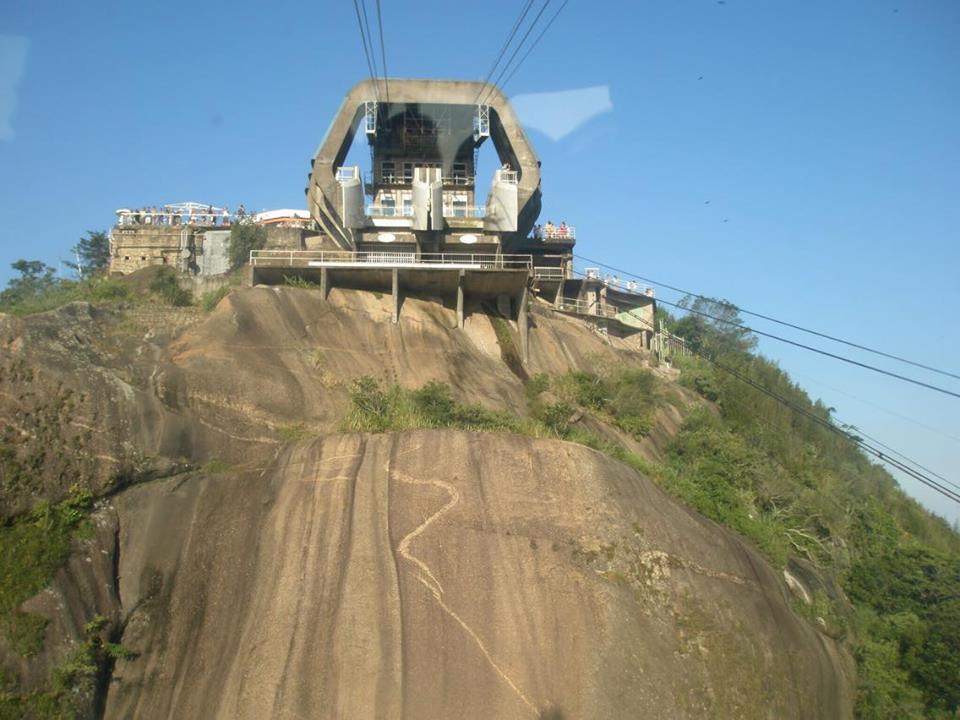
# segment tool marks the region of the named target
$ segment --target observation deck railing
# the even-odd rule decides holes
[[[448,218],[468,218],[481,219],[485,217],[487,210],[486,206],[455,206],[445,205],[443,208],[443,217]]]
[[[539,225],[534,231],[534,238],[545,241],[556,240],[576,240],[576,228],[573,226],[555,226],[549,229]]]
[[[418,256],[414,252],[391,251],[336,251],[314,250],[253,250],[250,254],[250,264],[254,267],[291,267],[295,268],[332,267],[365,268],[376,267],[395,268],[509,270],[532,271],[532,256],[525,254],[461,253],[422,253]]]
[[[555,306],[557,310],[583,315],[611,318],[615,318],[618,312],[616,308],[608,305],[604,307],[599,304],[586,302],[578,300],[570,300],[564,299]]]
[[[414,210],[412,206],[395,206],[373,205],[369,205],[365,207],[365,212],[368,217],[414,217]]]
[[[538,266],[533,268],[533,276],[535,280],[560,281],[565,278],[565,273],[563,268],[557,267],[552,267]]]

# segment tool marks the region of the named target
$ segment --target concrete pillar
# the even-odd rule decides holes
[[[399,318],[399,308],[400,304],[399,289],[399,272],[397,268],[392,269],[392,289],[393,307],[392,322],[397,325]]]
[[[460,330],[464,328],[464,307],[465,295],[464,291],[465,271],[461,269],[459,273],[457,292],[457,326]]]
[[[320,285],[321,295],[324,301],[328,298],[329,284],[328,269],[325,267],[321,268],[320,281]]]
[[[519,297],[518,320],[518,326],[520,338],[522,361],[526,364],[529,360],[528,335],[528,288],[524,287]]]

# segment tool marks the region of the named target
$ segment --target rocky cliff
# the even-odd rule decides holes
[[[412,389],[434,380],[450,385],[458,399],[517,414],[526,413],[524,374],[558,374],[607,362],[647,365],[648,357],[628,341],[603,337],[578,321],[543,310],[533,313],[530,362],[521,370],[510,359],[509,341],[477,307],[458,331],[452,309],[425,300],[405,299],[399,325],[391,324],[388,302],[371,293],[334,290],[326,302],[314,290],[255,288],[233,292],[211,313],[154,309],[103,310],[80,304],[23,320],[0,316],[1,421],[18,448],[5,465],[3,515],[18,516],[44,498],[62,498],[78,478],[102,498],[69,558],[48,587],[19,608],[50,620],[41,652],[25,660],[0,640],[0,657],[24,693],[44,687],[47,672],[68,658],[92,615],[104,615],[111,640],[125,648],[104,666],[85,712],[106,717],[393,718],[850,717],[854,669],[845,647],[794,613],[783,577],[743,540],[679,504],[637,471],[595,450],[560,440],[442,429],[380,434],[338,432],[349,403],[347,382],[366,374]],[[640,443],[607,426],[595,428],[655,461],[692,400],[673,389],[680,401],[658,409],[653,431]]]

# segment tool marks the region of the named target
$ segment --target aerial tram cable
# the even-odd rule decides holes
[[[492,94],[493,90],[499,83],[501,79],[507,71],[519,51],[523,46],[532,31],[539,21],[544,12],[553,0],[546,0],[529,26],[520,41],[514,49],[510,57],[499,73],[493,84],[488,92],[488,96],[484,98],[484,102]]]
[[[905,465],[896,459],[872,446],[856,436],[846,431],[827,420],[781,396],[777,393],[729,368],[703,353],[695,353],[700,357],[724,372],[765,394],[789,408],[836,434],[847,439],[866,453],[901,471],[956,503],[960,504],[960,495],[924,474]]]
[[[377,61],[373,37],[370,27],[366,4],[366,0],[359,0],[362,11],[364,26],[367,40],[369,44],[376,81],[378,85],[378,93],[379,91],[379,68]]]
[[[537,46],[543,37],[568,3],[570,0],[565,0],[559,8],[536,38],[525,54],[521,58],[501,84],[501,88],[506,86],[520,67]]]
[[[955,373],[940,369],[880,350],[849,341],[835,336],[801,326],[753,311],[737,307],[739,312],[766,320],[784,326],[868,352],[936,373],[960,380],[960,374]],[[583,256],[576,256],[581,260],[636,279],[700,299],[714,300],[705,296],[629,272]]]
[[[719,322],[737,327],[757,335],[772,339],[812,352],[890,377],[954,397],[960,399],[960,394],[951,390],[896,373],[818,348],[770,333],[752,328],[743,324],[717,317],[705,312],[690,308],[658,298],[656,302],[661,303]]]
[[[358,0],[353,0],[353,4],[355,9],[357,19],[365,56],[370,78],[374,88],[375,98],[379,103],[379,90],[374,69],[374,65],[371,60],[371,55],[361,17],[360,9],[358,4]],[[364,15],[366,14],[364,5]]]
[[[857,429],[862,437],[842,428],[854,426],[841,424],[840,428],[832,422],[799,405],[717,361],[708,354],[691,350],[697,355],[717,368],[768,396],[833,433],[838,434],[854,444],[866,453],[913,478],[951,500],[960,504],[960,495],[922,472],[907,465],[862,439],[866,437],[885,448],[891,453],[898,455],[920,468],[925,468],[898,451],[871,438]],[[960,487],[954,483],[934,473],[932,473],[954,487]],[[585,273],[574,271],[578,275],[585,277]]]
[[[491,78],[499,65],[517,32],[533,4],[534,0],[528,0],[524,8],[514,24],[506,40],[500,50],[493,64],[490,68],[485,78],[482,86],[475,98],[473,104],[476,105],[486,90]]]
[[[383,29],[381,7],[381,0],[376,0],[377,20],[380,40],[381,60],[383,71],[383,78],[387,105],[389,105],[390,101],[387,65],[386,61],[384,36]]]
[[[869,440],[873,443],[893,453],[902,459],[902,460],[911,464],[917,468],[960,491],[960,484],[955,483],[896,450],[864,432],[860,428],[851,425],[845,427],[850,429],[851,432],[856,435],[861,435]]]
[[[768,338],[865,369],[913,384],[960,399],[960,393],[887,370],[818,348],[777,335],[756,329],[741,323],[717,317],[708,313],[665,300],[657,297],[657,302],[722,323],[743,329],[754,334]],[[731,303],[726,303],[735,309],[737,307]],[[581,256],[576,256],[583,260],[587,260]]]

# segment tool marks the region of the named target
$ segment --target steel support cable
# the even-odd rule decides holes
[[[865,363],[801,343],[770,333],[752,328],[743,324],[717,317],[705,312],[689,308],[659,298],[655,301],[719,322],[737,327],[757,335],[776,340],[784,343],[865,369],[939,392],[960,399],[959,393]]]
[[[862,450],[913,478],[951,500],[960,504],[960,495],[952,491],[934,480],[907,466],[844,430],[836,426],[831,422],[800,406],[718,362],[706,355],[697,352],[697,355],[724,372],[767,395],[789,408],[853,443]]]
[[[485,78],[483,83],[474,100],[473,104],[476,105],[487,86],[518,30],[533,4],[534,0],[528,0],[524,8],[518,17],[506,40],[500,50],[493,64],[490,68]]]
[[[544,28],[534,41],[525,54],[524,54],[510,73],[502,82],[501,88],[505,87],[510,81],[520,67],[537,46],[543,37],[568,3],[570,0],[564,0],[564,2],[552,17]]]
[[[790,409],[848,440],[868,454],[895,468],[955,502],[960,503],[960,495],[929,477],[867,443],[851,433],[846,431],[829,421],[781,396],[777,393],[729,368],[705,354],[693,351],[699,357],[709,362],[722,371],[776,400]],[[915,465],[925,470],[922,466],[896,450],[870,438],[874,442],[884,447],[889,451],[904,458]],[[937,475],[948,484],[958,487],[955,483]],[[869,437],[863,432],[863,437]]]
[[[894,360],[949,377],[960,379],[960,375],[866,346],[815,330],[801,326],[753,311],[737,307],[739,312],[766,320],[813,335]],[[632,273],[583,256],[579,255],[575,256],[584,261],[630,277],[680,293],[701,299],[710,300],[714,299],[690,291]]]
[[[362,9],[363,19],[366,32],[366,36],[368,40],[376,79],[378,101],[379,103],[379,78],[380,76],[376,56],[372,32],[370,27],[366,4],[366,0],[360,0],[360,4]]]
[[[484,103],[493,92],[493,88],[496,88],[504,74],[509,69],[511,64],[519,51],[523,46],[532,31],[539,21],[545,11],[553,0],[546,0],[528,27],[524,35],[514,49],[510,57],[501,69],[499,73],[488,91],[488,95],[483,100]]]
[[[361,17],[360,9],[358,4],[358,0],[352,0],[355,10],[367,65],[371,81],[373,85],[376,100],[379,102],[379,90],[373,64],[371,60],[371,56]]]
[[[657,297],[656,302],[660,303],[719,322],[739,328],[754,334],[772,339],[868,370],[936,391],[953,397],[960,398],[960,393],[937,386],[852,359],[770,333],[753,328],[738,322],[717,317],[708,313],[665,300]],[[577,272],[581,276],[586,276],[581,272]],[[737,308],[729,303],[730,307]]]
[[[385,51],[385,43],[383,29],[381,7],[381,0],[376,0],[377,20],[380,39],[381,59],[382,64],[385,93],[387,105],[389,105],[390,101],[387,65]]]
[[[959,490],[960,490],[960,484],[955,483],[896,450],[864,432],[858,427],[850,425],[848,426],[854,434],[861,435],[869,440],[873,443],[893,453],[899,457],[904,461],[909,463],[926,473],[935,477],[939,480]]]

